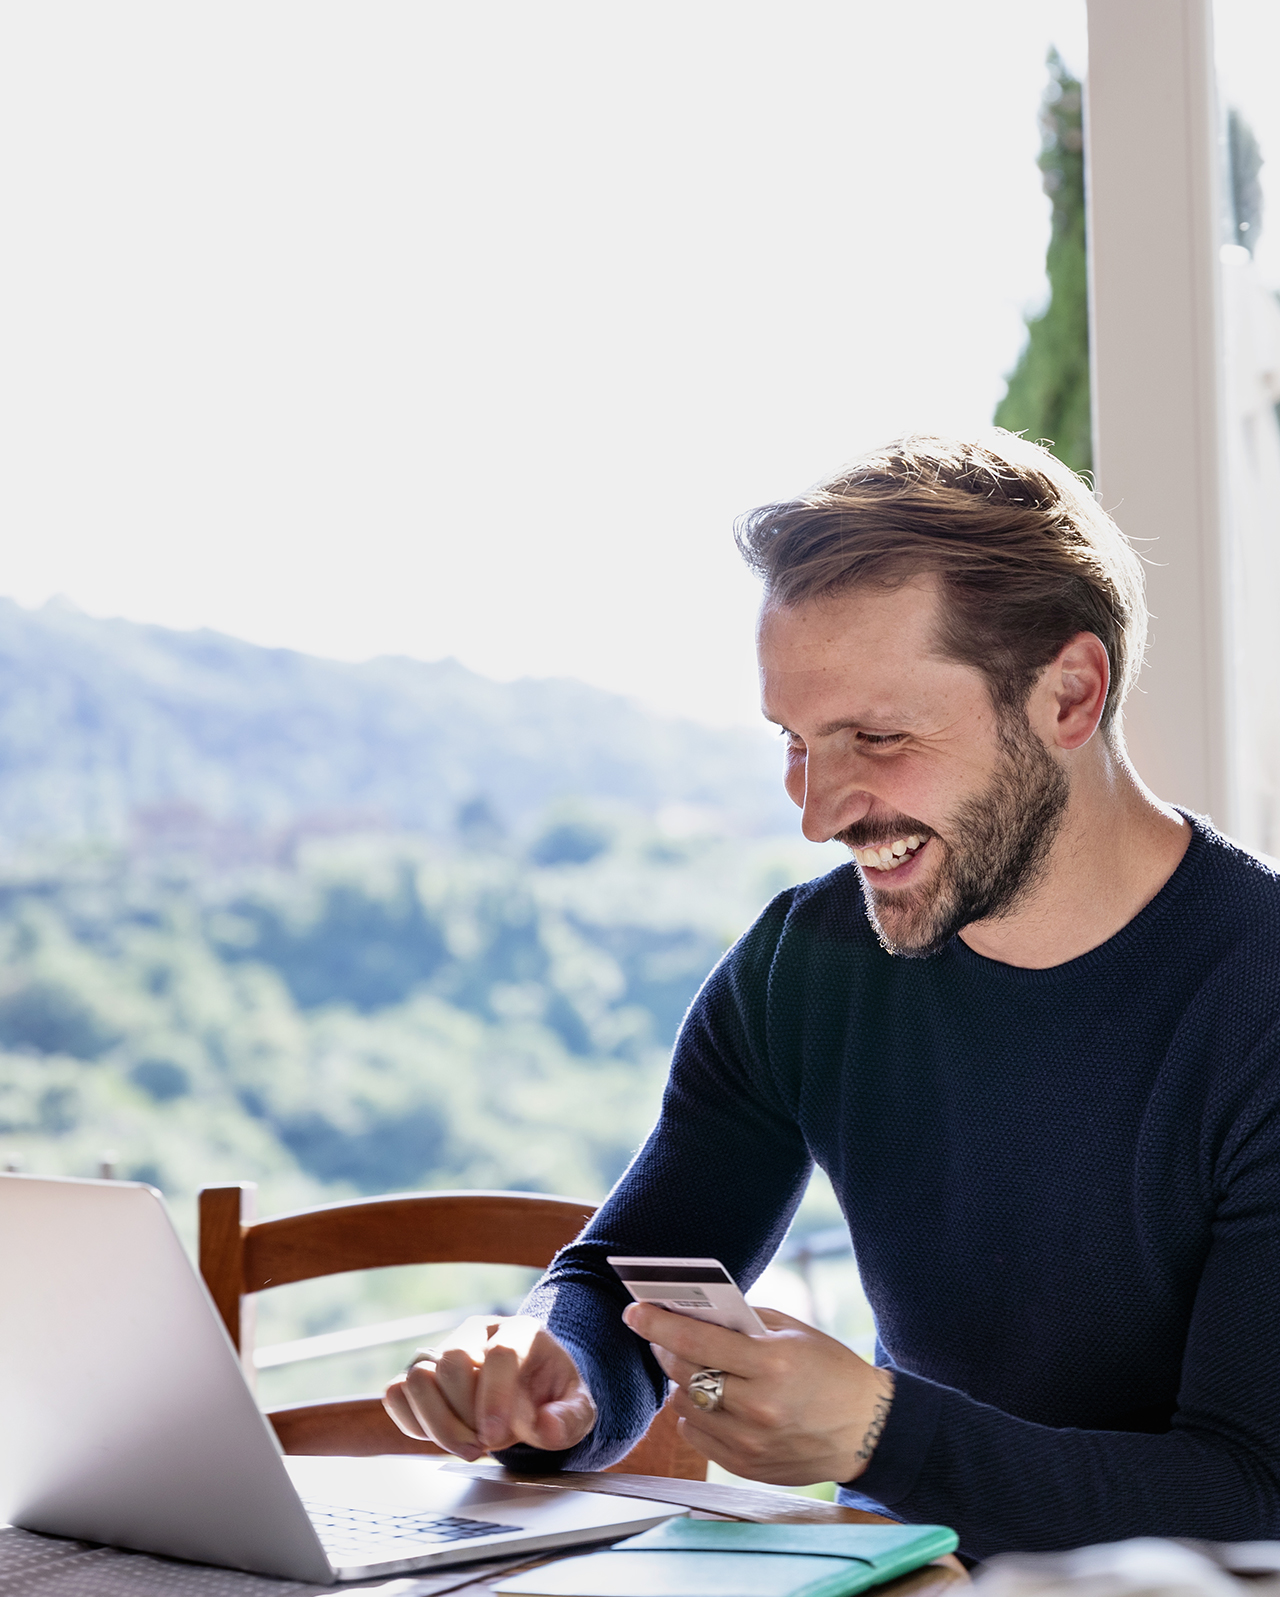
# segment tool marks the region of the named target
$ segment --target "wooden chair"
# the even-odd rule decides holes
[[[416,1193],[342,1202],[256,1221],[256,1184],[204,1188],[199,1197],[199,1261],[202,1274],[251,1382],[253,1378],[254,1293],[329,1274],[379,1267],[443,1262],[496,1263],[544,1269],[557,1251],[574,1239],[595,1211],[590,1203],[526,1193],[470,1191]],[[387,1416],[378,1395],[285,1406],[267,1414],[286,1453],[362,1456],[390,1453],[441,1454],[440,1447],[405,1436]],[[668,1404],[659,1412],[645,1437],[613,1470],[624,1473],[706,1480],[707,1461],[678,1435],[675,1415]]]

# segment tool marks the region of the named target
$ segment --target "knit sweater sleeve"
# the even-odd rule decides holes
[[[1192,1301],[1176,1409],[1168,1429],[1157,1433],[1058,1428],[1028,1422],[910,1372],[898,1371],[894,1403],[872,1463],[851,1487],[909,1522],[945,1522],[960,1531],[962,1551],[979,1558],[1005,1549],[1046,1550],[1154,1534],[1228,1541],[1280,1536],[1280,1031],[1269,972],[1255,985],[1234,971],[1220,972],[1213,1000],[1192,1010],[1150,1111],[1151,1137],[1163,1145],[1169,1207],[1185,1214],[1189,1198],[1205,1217],[1206,1252]],[[1209,1060],[1207,1093],[1190,1068],[1179,1078],[1179,1059]],[[1164,1291],[1153,1255],[1150,1278],[1134,1288]]]
[[[605,1260],[610,1253],[717,1257],[745,1289],[753,1283],[778,1248],[804,1190],[812,1165],[784,1092],[770,1077],[765,1044],[767,995],[774,955],[792,895],[783,894],[714,969],[682,1025],[657,1125],[581,1238],[561,1252],[522,1310],[541,1318],[574,1358],[598,1406],[597,1426],[572,1450],[555,1454],[521,1446],[502,1452],[502,1461],[525,1470],[599,1469],[617,1461],[641,1438],[665,1396],[667,1383],[647,1344],[624,1326],[620,1317],[630,1298]]]

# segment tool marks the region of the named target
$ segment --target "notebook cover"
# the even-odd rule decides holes
[[[940,1526],[782,1525],[678,1519],[622,1541],[610,1550],[563,1559],[495,1584],[494,1591],[518,1597],[844,1597],[893,1578],[956,1549],[956,1533]]]

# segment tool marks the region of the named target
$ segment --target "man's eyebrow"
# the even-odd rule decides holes
[[[853,717],[824,723],[815,730],[818,736],[828,736],[845,731],[865,731],[882,734],[909,730],[918,723],[918,717],[901,714],[891,718],[866,719]],[[763,718],[768,723],[789,731],[784,723],[766,713]]]
[[[856,718],[848,718],[825,723],[817,729],[818,735],[827,736],[844,731],[867,731],[880,734],[905,730],[912,724],[913,718],[901,716],[870,719]]]

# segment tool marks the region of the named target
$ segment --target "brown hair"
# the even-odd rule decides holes
[[[1022,708],[1037,676],[1071,637],[1082,631],[1097,634],[1110,656],[1110,681],[1101,727],[1110,739],[1121,705],[1142,664],[1147,620],[1142,569],[1136,553],[1083,481],[1042,447],[999,429],[977,442],[913,434],[867,454],[832,478],[791,501],[763,506],[741,517],[735,529],[739,549],[752,569],[765,580],[765,601],[790,606],[866,583],[894,586],[917,574],[938,573],[946,601],[939,643],[947,656],[983,671],[998,710]]]

